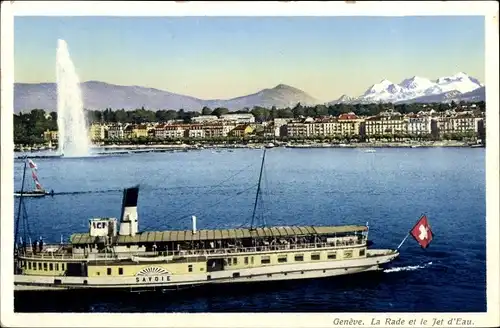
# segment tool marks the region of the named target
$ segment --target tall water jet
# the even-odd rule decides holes
[[[88,128],[83,106],[82,96],[79,79],[69,53],[67,43],[63,40],[58,40],[56,59],[57,97],[57,113],[58,135],[58,152],[65,157],[79,157],[88,156],[91,144],[89,139]]]

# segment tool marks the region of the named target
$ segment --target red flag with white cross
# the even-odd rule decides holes
[[[433,239],[433,233],[429,224],[428,218],[424,215],[423,215],[412,229],[411,229],[410,233],[414,238],[421,246],[423,248],[427,248]]]

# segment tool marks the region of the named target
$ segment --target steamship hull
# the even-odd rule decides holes
[[[327,262],[280,265],[247,269],[227,270],[199,274],[165,275],[150,275],[126,277],[82,277],[15,275],[14,280],[14,291],[18,292],[27,291],[58,291],[74,289],[94,290],[98,289],[134,291],[164,290],[177,290],[196,287],[209,284],[223,284],[261,282],[283,281],[290,280],[325,278],[381,270],[387,264],[399,256],[398,251],[388,249],[386,250],[370,250],[366,258],[332,262]]]

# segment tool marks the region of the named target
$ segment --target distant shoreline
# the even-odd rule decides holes
[[[428,141],[424,142],[385,142],[363,143],[334,144],[328,143],[293,144],[279,143],[279,142],[268,148],[298,148],[302,149],[323,148],[359,148],[363,149],[388,148],[415,148],[458,147],[462,148],[481,147],[485,147],[481,145],[472,145],[468,142],[450,141]],[[215,149],[262,149],[270,144],[254,143],[252,144],[231,144],[189,145],[185,144],[153,145],[117,145],[95,146],[94,149],[101,151],[111,151],[115,150],[130,151],[151,150],[165,151],[188,150]],[[27,150],[31,152],[38,152],[51,149],[46,148],[44,149]],[[15,153],[24,152],[15,149]]]

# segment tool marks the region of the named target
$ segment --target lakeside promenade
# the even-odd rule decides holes
[[[396,142],[383,142],[335,143],[321,143],[317,142],[303,143],[287,143],[283,142],[269,143],[230,144],[226,143],[196,144],[189,145],[184,143],[174,144],[161,144],[139,145],[128,144],[116,145],[94,145],[93,149],[97,151],[170,151],[182,150],[186,151],[190,150],[213,149],[261,149],[265,147],[272,148],[280,147],[289,148],[299,148],[303,149],[318,148],[359,148],[363,149],[380,148],[412,148],[435,147],[480,147],[484,145],[472,144],[471,142],[459,141],[430,141]],[[53,150],[57,148],[41,147],[39,148],[25,148],[23,149],[17,148],[15,152],[31,151],[30,152]]]

